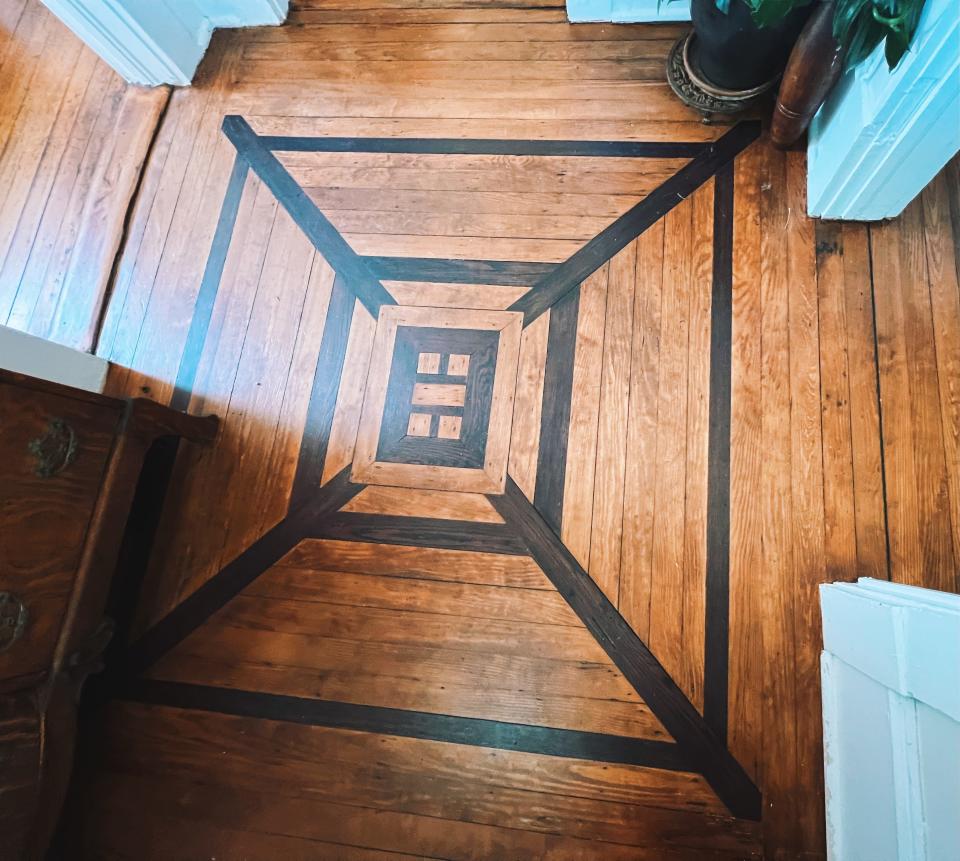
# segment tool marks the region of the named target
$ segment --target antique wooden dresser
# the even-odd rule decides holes
[[[191,417],[145,399],[120,400],[0,370],[0,840],[3,859],[42,858],[58,815],[72,765],[77,696],[85,677],[96,670],[112,629],[104,611],[128,515],[143,462],[151,445],[161,437],[181,437],[201,444],[215,439],[217,419]]]

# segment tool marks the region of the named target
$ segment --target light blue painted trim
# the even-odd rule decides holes
[[[152,86],[163,84],[188,85],[207,48],[214,28],[280,24],[286,19],[288,0],[42,0],[46,6],[125,79],[131,83]]]
[[[960,767],[960,604],[960,596],[863,578],[857,582],[820,585],[824,649],[821,657],[828,858],[832,861],[937,861],[960,858]]]
[[[689,0],[677,0],[673,2],[653,0],[612,0],[612,21],[616,23],[667,22],[681,22],[690,20],[690,7]]]
[[[280,25],[287,19],[289,0],[192,0],[201,6],[204,14],[215,28],[239,28],[257,26]]]
[[[865,63],[844,77],[811,124],[808,151],[808,211],[811,216],[849,220],[877,220],[897,216],[960,148],[960,21],[955,0],[927,0],[912,49],[893,73],[888,72],[880,47]]]
[[[960,722],[960,596],[862,578],[857,584],[839,583],[820,585],[820,597],[824,636],[824,649],[891,690],[922,701]],[[879,649],[877,643],[887,644]]]
[[[567,0],[567,17],[573,23],[592,22],[636,23],[653,22],[690,21],[689,0],[663,0],[658,5],[658,0]]]
[[[567,0],[566,7],[568,20],[575,23],[612,21],[612,0]]]

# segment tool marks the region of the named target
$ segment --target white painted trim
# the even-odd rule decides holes
[[[849,220],[876,220],[897,216],[960,148],[960,21],[955,0],[927,0],[911,50],[894,72],[888,72],[881,46],[860,66],[844,77],[811,123],[808,151],[808,211],[811,216]]]
[[[71,30],[130,83],[151,86],[163,84],[188,85],[207,48],[214,28],[281,24],[286,19],[288,0],[42,0]]]
[[[857,584],[839,583],[820,586],[825,650],[821,657],[828,858],[832,861],[946,861],[960,856],[960,701],[960,596],[863,578]]]
[[[856,584],[839,583],[820,586],[824,635],[824,649],[870,677],[902,695],[919,699],[960,722],[960,596],[864,578]]]
[[[690,21],[689,0],[614,0],[567,0],[567,17],[573,23],[592,22],[636,23]]]
[[[103,358],[76,350],[56,343],[0,325],[0,368],[93,392],[102,393],[110,363]]]

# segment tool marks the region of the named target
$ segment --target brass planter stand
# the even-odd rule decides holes
[[[715,115],[727,115],[739,113],[747,109],[762,95],[774,87],[779,79],[779,75],[756,87],[746,90],[728,90],[717,87],[706,80],[699,69],[696,57],[696,36],[693,30],[674,43],[667,61],[667,80],[675,94],[687,105],[703,115],[703,121],[709,123]]]

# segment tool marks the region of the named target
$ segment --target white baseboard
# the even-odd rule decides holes
[[[165,84],[189,85],[208,46],[213,30],[218,27],[235,27],[280,24],[286,19],[288,0],[43,0],[44,4],[96,53],[130,83],[149,86]]]

